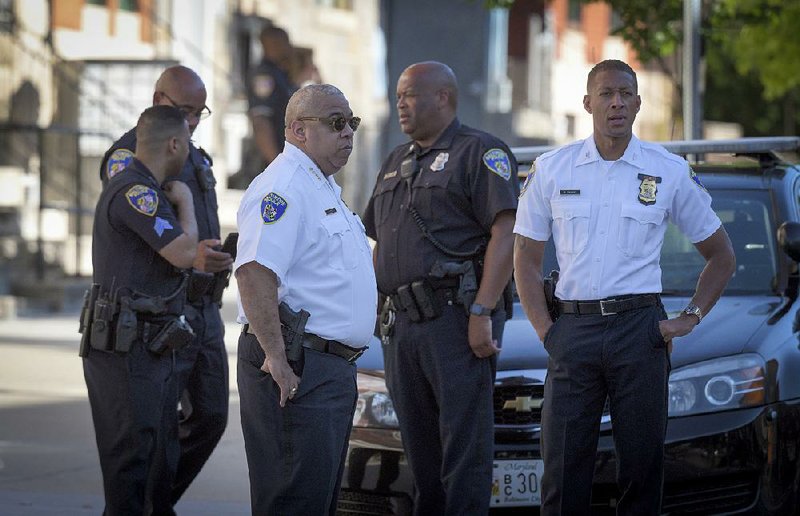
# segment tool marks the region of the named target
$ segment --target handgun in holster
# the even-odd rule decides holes
[[[559,277],[559,270],[552,270],[543,280],[543,287],[547,308],[551,318],[554,322],[560,315],[557,299],[555,294],[557,282]]]
[[[287,359],[295,370],[295,363],[302,368],[303,350],[303,339],[305,332],[305,327],[310,314],[305,310],[301,309],[295,313],[285,302],[281,302],[279,306],[279,318],[281,322],[281,331],[284,341]]]
[[[79,351],[79,356],[84,357],[88,356],[91,336],[91,329],[94,312],[94,308],[100,289],[100,284],[94,283],[85,291],[83,303],[80,316],[79,327],[79,332],[81,336]]]
[[[180,349],[190,344],[194,338],[195,334],[191,326],[186,320],[184,314],[168,321],[148,344],[148,350],[157,354],[163,355],[171,351]]]

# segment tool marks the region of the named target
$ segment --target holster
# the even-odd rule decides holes
[[[200,271],[192,269],[188,283],[186,293],[187,300],[191,303],[198,303],[202,301],[204,295],[213,291],[213,285],[215,278],[215,274]]]
[[[192,328],[186,320],[184,314],[174,319],[168,321],[148,344],[148,350],[154,353],[162,355],[174,350],[180,349],[190,344],[194,338],[195,334]]]
[[[117,303],[109,297],[108,293],[104,293],[98,297],[94,305],[93,315],[90,333],[90,346],[95,349],[105,351],[111,351],[113,348],[113,330],[112,326],[117,310]]]
[[[543,278],[543,287],[547,308],[551,318],[554,322],[560,315],[557,299],[555,294],[557,282],[559,277],[559,270],[552,270],[548,275]]]
[[[81,336],[79,351],[79,356],[84,357],[88,356],[91,336],[91,328],[93,320],[94,308],[100,289],[100,285],[94,282],[90,288],[85,291],[84,298],[79,321],[79,332]]]
[[[279,318],[281,322],[281,332],[284,340],[286,356],[293,370],[298,376],[302,373],[303,363],[303,339],[305,332],[305,327],[310,316],[309,312],[302,309],[296,312],[289,307],[285,302],[281,302],[279,306]]]

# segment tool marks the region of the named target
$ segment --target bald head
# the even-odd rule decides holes
[[[344,94],[335,86],[328,84],[312,84],[304,87],[295,92],[290,99],[287,105],[285,123],[286,127],[290,126],[292,122],[302,117],[309,116],[318,116],[322,109],[328,102],[331,96],[335,96],[344,98]]]
[[[426,61],[413,64],[406,68],[402,74],[413,78],[415,83],[421,87],[432,90],[444,90],[449,93],[448,103],[455,112],[457,105],[458,88],[456,76],[450,67],[443,63],[435,61]]]
[[[180,110],[184,115],[189,125],[189,129],[192,134],[199,123],[201,114],[206,108],[207,93],[204,83],[197,73],[188,67],[177,65],[168,68],[164,71],[156,82],[153,100],[153,105],[170,105]]]
[[[181,65],[177,65],[168,68],[162,73],[156,83],[156,90],[165,92],[172,97],[173,91],[176,95],[179,91],[189,94],[201,91],[205,94],[205,86],[202,80],[196,72],[189,68]]]

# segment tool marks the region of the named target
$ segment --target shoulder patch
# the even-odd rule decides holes
[[[158,204],[158,195],[153,189],[144,185],[134,185],[127,191],[125,195],[130,205],[137,211],[151,217],[157,212]]]
[[[493,148],[485,152],[483,156],[483,161],[490,171],[507,180],[511,177],[511,167],[507,153],[501,149],[497,148]]]
[[[707,191],[705,187],[702,183],[699,178],[690,166],[688,167],[689,171],[690,177],[695,184],[699,187],[705,191]]]
[[[122,148],[115,150],[108,159],[106,169],[108,179],[110,179],[123,170],[129,165],[133,158],[133,152],[128,149]]]
[[[521,198],[523,194],[524,194],[535,175],[536,169],[536,160],[531,165],[529,172],[522,186],[519,196]]]
[[[258,74],[253,77],[252,82],[252,87],[254,95],[258,97],[269,97],[275,89],[275,82],[272,76],[267,74]]]
[[[261,208],[261,212],[262,218],[265,224],[271,224],[279,220],[283,215],[288,207],[287,201],[277,193],[270,192],[262,199]]]

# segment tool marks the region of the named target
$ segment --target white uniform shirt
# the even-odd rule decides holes
[[[356,347],[367,345],[373,334],[377,308],[377,290],[371,254],[362,222],[341,200],[341,189],[330,175],[327,179],[308,156],[296,147],[287,142],[283,151],[249,186],[242,199],[237,215],[239,236],[234,271],[253,260],[273,271],[279,280],[278,298],[296,311],[302,308],[311,313],[306,326],[306,331]],[[239,298],[238,322],[247,323]]]
[[[705,240],[720,227],[721,222],[711,207],[711,197],[693,173],[687,162],[658,145],[640,141],[634,135],[622,157],[608,167],[597,150],[593,137],[571,144],[538,157],[523,188],[516,216],[515,233],[539,241],[546,241],[553,235],[560,272],[555,295],[563,300],[598,300],[619,295],[661,292],[660,252],[668,222],[672,220],[693,244]]]

